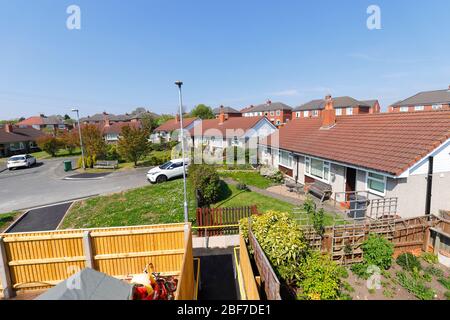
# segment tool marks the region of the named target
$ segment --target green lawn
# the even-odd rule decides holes
[[[251,186],[257,187],[261,189],[266,189],[269,187],[274,185],[273,181],[267,178],[262,176],[256,171],[234,171],[230,170],[228,171],[219,171],[219,175],[222,177],[230,178],[241,183]]]
[[[55,158],[66,157],[73,156],[77,156],[81,155],[81,150],[78,148],[71,153],[70,155],[69,152],[67,150],[63,149],[58,150],[57,154],[56,154]],[[38,151],[40,152],[31,153],[32,156],[39,160],[52,158],[52,156],[51,155],[44,151]]]
[[[10,212],[8,213],[0,214],[0,232],[4,229],[18,217],[19,213],[20,212]]]

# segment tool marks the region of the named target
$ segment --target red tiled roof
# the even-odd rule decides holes
[[[260,116],[258,117],[241,117],[229,118],[221,124],[219,119],[202,120],[201,126],[200,123],[197,127],[190,129],[190,134],[192,135],[200,133],[205,136],[217,134],[219,130],[223,137],[225,137],[228,130],[236,130],[241,129],[241,134],[237,136],[241,136],[244,135],[246,131],[252,128],[260,121],[266,117]],[[217,129],[213,130],[210,129]]]
[[[281,129],[264,140],[261,144],[276,146],[277,134],[279,138],[279,148],[342,163],[379,171],[394,175],[399,175],[450,138],[450,111],[433,111],[431,112],[394,113],[386,113],[367,115],[358,115],[337,117],[336,125],[329,129],[321,129],[321,118],[308,118],[291,121]]]
[[[176,130],[180,128],[180,123],[175,120],[177,119],[170,119],[163,124],[154,130],[156,131],[160,131],[171,132]],[[185,128],[192,124],[198,118],[183,118],[183,124],[184,128]]]
[[[122,130],[123,127],[128,126],[136,128],[141,128],[141,126],[140,122],[116,122],[112,123],[108,126],[103,126],[102,130],[103,134],[120,134]]]
[[[43,121],[42,117],[38,116],[34,116],[17,123],[18,126],[23,126],[40,125],[44,125],[44,121]]]

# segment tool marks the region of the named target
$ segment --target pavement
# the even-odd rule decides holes
[[[63,161],[68,159],[40,160],[37,165],[28,169],[19,169],[11,171],[5,171],[0,173],[0,212],[7,212],[32,208],[100,194],[106,194],[113,193],[148,185],[146,178],[146,174],[148,168],[133,169],[125,171],[119,171],[108,174],[101,179],[87,179],[65,180],[65,178],[74,174],[74,172],[64,172]]]

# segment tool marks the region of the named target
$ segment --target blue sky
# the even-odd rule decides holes
[[[190,108],[201,102],[215,107],[221,104],[239,108],[263,102],[267,99],[284,102],[294,107],[312,99],[323,98],[328,92],[334,96],[347,95],[360,99],[378,98],[384,108],[419,91],[446,88],[450,83],[450,26],[448,19],[450,4],[449,0],[420,1],[340,0],[319,1],[209,0],[160,1],[120,0],[0,0],[0,119],[39,114],[64,114],[73,106],[79,107],[83,116],[97,112],[124,113],[142,105],[158,113],[174,113],[178,102],[175,80],[183,79],[185,104]],[[66,25],[66,9],[71,3],[81,7],[81,30],[67,30]],[[382,30],[368,30],[366,9],[371,3],[381,7]]]

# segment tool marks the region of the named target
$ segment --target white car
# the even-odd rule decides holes
[[[161,183],[173,178],[183,176],[183,159],[176,159],[169,161],[158,167],[153,168],[147,172],[147,179],[152,183]],[[187,158],[185,162],[186,164],[186,172],[189,165],[189,161]]]
[[[26,154],[27,155],[18,155],[10,157],[7,162],[7,167],[10,171],[14,168],[23,167],[28,167],[28,168],[36,164],[36,158],[30,155]]]

